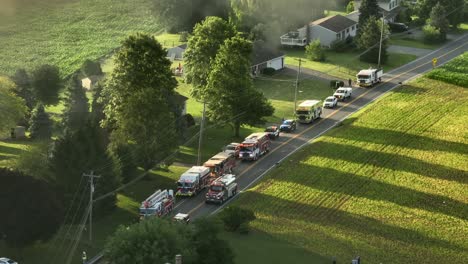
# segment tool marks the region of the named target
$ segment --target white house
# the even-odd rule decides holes
[[[280,70],[284,68],[284,64],[285,57],[284,53],[280,52],[275,49],[265,46],[264,42],[259,41],[254,43],[253,47],[253,51],[251,55],[251,63],[252,75],[256,76],[256,75],[260,74],[263,69],[268,68],[273,68],[276,70]]]
[[[167,50],[167,54],[166,57],[170,59],[172,61],[177,60],[181,60],[183,59],[183,55],[187,47],[187,44],[183,44],[178,46],[170,48]]]
[[[385,20],[388,22],[394,22],[396,17],[401,10],[401,5],[404,0],[378,0],[377,2],[381,13],[385,15]],[[361,0],[355,0],[355,10],[358,11],[361,4]]]
[[[287,33],[281,37],[281,44],[287,46],[305,46],[312,41],[319,39],[322,46],[330,47],[331,43],[337,40],[343,40],[350,36],[353,37],[356,35],[357,27],[357,22],[341,15],[335,15],[333,16],[325,17],[314,21],[296,31]]]

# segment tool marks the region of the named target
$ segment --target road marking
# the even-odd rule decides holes
[[[371,89],[369,89],[365,92],[347,103],[341,106],[329,114],[300,133],[292,137],[267,153],[264,157],[269,155],[285,145],[291,141],[302,135],[326,120],[326,119],[335,115],[343,108],[348,106],[352,103],[356,101],[382,85],[390,82],[403,75],[420,68],[433,62],[429,61],[399,74],[380,83]],[[291,155],[304,146],[308,144],[313,140],[327,132],[341,122],[364,107],[378,99],[400,85],[401,84],[396,84],[387,91],[379,95],[365,104],[347,115],[343,118],[338,121],[333,125],[323,131],[300,146],[278,161],[279,163]],[[273,168],[275,167],[275,164],[266,170],[240,191],[243,191],[257,181]],[[459,46],[437,57],[440,58],[449,54],[463,47],[468,43],[464,43]],[[254,163],[249,166],[236,177],[239,178],[259,163]],[[219,211],[232,201],[235,196],[234,196],[225,203],[217,208],[216,210],[211,213],[212,214]],[[199,209],[205,203],[203,202],[188,212],[190,214]],[[437,52],[443,49],[442,47],[429,54]],[[416,59],[415,61],[411,62],[412,64],[420,59]],[[462,36],[456,40],[458,40],[466,36]],[[415,77],[412,77],[408,79],[409,81]],[[405,65],[400,66],[404,67]]]

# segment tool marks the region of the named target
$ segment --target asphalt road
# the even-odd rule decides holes
[[[292,133],[282,133],[280,137],[272,142],[272,150],[267,154],[254,162],[246,162],[238,161],[237,166],[233,171],[237,176],[238,188],[241,193],[252,186],[270,170],[282,162],[287,162],[286,158],[296,151],[335,126],[347,117],[378,98],[389,91],[397,87],[402,83],[406,82],[432,69],[432,59],[437,57],[437,66],[442,65],[455,57],[468,50],[468,33],[442,47],[408,64],[384,74],[382,83],[371,88],[354,88],[352,98],[340,103],[335,109],[324,109],[321,119],[315,121],[308,125],[304,125],[298,124],[297,130]],[[216,213],[220,209],[236,199],[236,197],[229,200],[222,205],[205,204],[204,193],[200,193],[195,197],[178,200],[175,209],[175,213],[189,213],[192,219],[202,216]]]

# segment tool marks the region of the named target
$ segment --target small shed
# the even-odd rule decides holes
[[[171,61],[176,60],[183,60],[183,56],[185,51],[187,47],[187,44],[184,44],[174,47],[168,49],[166,58],[167,56]]]
[[[176,93],[175,96],[175,100],[178,106],[180,107],[181,115],[183,115],[187,114],[186,103],[186,102],[188,99],[188,98],[178,93]]]
[[[22,139],[26,137],[25,132],[25,127],[23,126],[16,126],[15,128],[11,128],[11,138],[14,139]]]
[[[82,87],[88,90],[92,90],[97,84],[101,78],[101,76],[95,75],[81,79],[82,85]]]
[[[271,47],[266,46],[262,41],[256,41],[253,46],[253,50],[251,56],[251,63],[252,75],[256,76],[261,73],[263,69],[268,68],[272,68],[276,70],[280,70],[284,68],[284,64],[285,54]]]

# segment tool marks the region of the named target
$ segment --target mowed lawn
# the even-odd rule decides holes
[[[286,54],[285,63],[290,65],[297,66],[299,58],[303,59],[302,67],[308,68],[314,70],[339,78],[344,79],[350,78],[354,80],[357,73],[361,70],[377,66],[370,63],[359,61],[359,52],[354,51],[344,52],[340,52],[326,51],[326,62],[320,62],[312,61],[307,59],[304,50],[300,49],[283,50]],[[389,53],[388,60],[385,64],[382,65],[385,73],[393,69],[408,63],[416,59],[418,57],[411,54]]]
[[[270,238],[284,243],[286,248],[295,246],[309,253],[312,258],[317,255],[329,260],[336,255],[339,263],[349,263],[357,254],[367,263],[465,263],[468,258],[468,206],[467,188],[468,184],[468,109],[466,88],[424,78],[420,78],[396,90],[357,113],[327,134],[284,161],[255,187],[241,195],[235,205],[254,210],[258,219],[251,223],[256,232],[246,237],[247,241],[253,241],[264,252],[270,250],[276,253],[264,255],[263,263],[275,263],[276,256],[281,254],[281,247],[269,245]],[[258,263],[239,252],[238,263]],[[234,248],[242,248],[241,244],[233,243]],[[296,254],[285,249],[283,254]],[[294,263],[312,263],[298,260]]]
[[[100,58],[119,46],[121,41],[130,34],[135,32],[158,33],[161,28],[156,22],[151,10],[153,1],[145,0],[123,0],[119,1],[107,0],[72,0],[36,1],[26,0],[24,1],[10,1],[10,5],[5,4],[5,9],[0,12],[0,60],[0,73],[10,75],[14,73],[16,69],[21,68],[32,69],[39,65],[48,63],[58,66],[64,76],[70,74],[79,68],[84,60]]]

